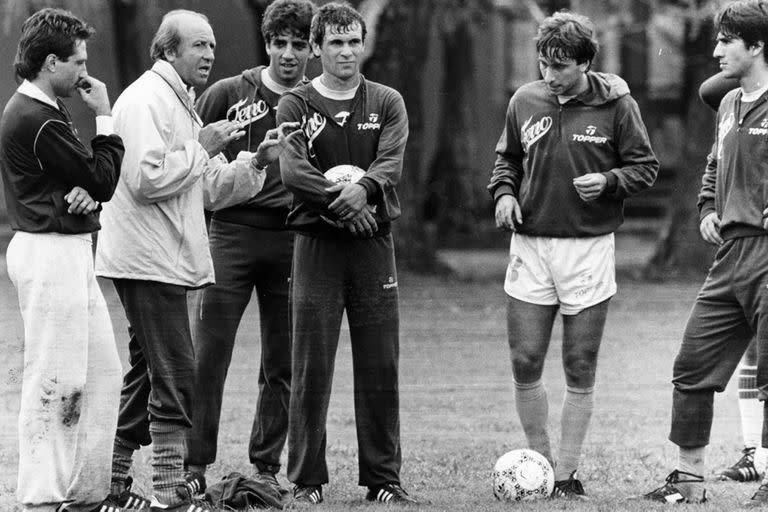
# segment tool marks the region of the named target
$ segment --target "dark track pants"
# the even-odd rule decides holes
[[[181,286],[148,281],[114,279],[113,284],[122,303],[129,323],[129,354],[130,368],[123,380],[117,430],[118,438],[145,446],[151,443],[149,428],[150,421],[160,421],[185,427],[191,427],[190,419],[194,365],[194,353],[190,332],[187,305],[187,289]]]
[[[701,447],[709,443],[713,412],[714,392],[722,392],[738,364],[754,333],[757,341],[758,361],[757,385],[761,401],[768,398],[768,288],[768,236],[755,236],[728,240],[718,249],[714,262],[695,302],[686,327],[681,347],[674,364],[673,377],[674,391],[670,440],[681,447]],[[763,446],[768,445],[768,436],[763,431]]]
[[[255,287],[259,305],[261,334],[261,358],[259,374],[259,392],[249,446],[249,459],[259,470],[275,473],[280,470],[280,456],[287,437],[291,371],[290,317],[288,292],[294,234],[290,231],[268,230],[221,221],[214,218],[211,223],[209,237],[217,284],[202,290],[193,323],[194,338],[197,357],[193,426],[187,437],[187,464],[206,465],[215,462],[223,392],[238,327]]]
[[[294,483],[304,485],[321,485],[329,481],[326,459],[326,422],[342,315],[346,308],[350,331],[354,379],[354,399],[359,458],[359,485],[373,486],[389,482],[398,483],[401,463],[398,380],[399,335],[398,294],[392,237],[388,235],[370,239],[323,239],[298,234],[296,238],[292,274],[293,350],[293,372],[290,403],[288,477]]]

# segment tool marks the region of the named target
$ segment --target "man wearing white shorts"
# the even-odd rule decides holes
[[[496,148],[497,158],[488,189],[494,199],[497,228],[513,231],[504,289],[508,295],[508,335],[515,386],[516,407],[530,448],[542,453],[555,467],[555,487],[552,497],[583,498],[586,494],[575,474],[594,405],[593,391],[598,353],[610,298],[616,292],[613,233],[623,220],[623,199],[651,186],[659,169],[636,103],[630,96],[626,82],[614,75],[588,71],[598,48],[591,22],[581,15],[559,12],[541,22],[536,39],[542,80],[526,84],[515,93],[508,106],[505,126]],[[558,457],[553,457],[547,430],[548,400],[541,378],[552,329],[558,309],[563,317],[563,363],[567,387],[561,417],[561,434]]]

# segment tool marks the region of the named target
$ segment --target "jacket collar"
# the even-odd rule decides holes
[[[17,89],[17,92],[42,102],[60,110],[57,102],[49,97],[36,85],[25,79]]]
[[[153,64],[151,70],[158,74],[163,78],[179,97],[188,99],[191,105],[194,105],[195,99],[195,92],[193,87],[187,87],[182,80],[180,76],[170,63],[164,60],[160,59]]]

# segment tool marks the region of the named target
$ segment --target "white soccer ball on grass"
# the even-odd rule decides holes
[[[504,501],[526,501],[550,497],[554,487],[554,472],[552,467],[545,457],[536,451],[528,449],[517,449],[506,453],[499,458],[495,464],[493,471],[493,492],[497,499]]]

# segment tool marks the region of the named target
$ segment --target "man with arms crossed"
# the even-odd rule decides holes
[[[329,481],[325,457],[327,413],[342,314],[346,310],[350,331],[354,372],[355,408],[359,456],[359,484],[368,487],[367,500],[385,502],[414,502],[400,486],[401,454],[399,432],[398,352],[399,348],[398,290],[390,223],[401,214],[395,188],[402,172],[402,159],[408,133],[408,121],[402,96],[393,89],[364,79],[359,71],[367,27],[361,15],[347,4],[331,3],[323,5],[314,17],[310,34],[313,52],[321,59],[323,75],[283,95],[278,106],[278,121],[303,121],[304,134],[291,140],[281,158],[280,167],[285,187],[295,195],[288,223],[296,232],[292,276],[293,359],[289,421],[288,477],[294,484],[294,500],[310,504],[322,502],[322,485]],[[338,165],[357,166],[365,174],[355,183],[331,183],[323,174]]]
[[[712,421],[714,392],[722,392],[754,335],[758,353],[756,384],[759,399],[765,400],[768,386],[765,344],[768,337],[768,324],[766,288],[768,284],[768,196],[765,187],[768,165],[765,120],[768,116],[768,3],[763,0],[745,0],[727,4],[716,17],[717,43],[713,53],[725,78],[738,79],[740,87],[726,94],[718,108],[715,143],[708,157],[698,201],[701,234],[705,241],[718,246],[714,261],[693,306],[673,369],[673,398],[670,440],[679,446],[678,467],[667,476],[665,484],[643,496],[654,501],[681,503],[706,501],[703,479],[706,446],[709,442]],[[768,503],[768,481],[764,476],[762,484],[749,503],[759,505]],[[766,445],[768,433],[763,428],[762,445]]]
[[[506,124],[496,148],[497,158],[488,189],[494,198],[497,228],[513,231],[510,248],[510,259],[504,287],[508,297],[508,336],[514,380],[516,407],[530,448],[542,453],[555,467],[554,497],[581,498],[586,495],[576,473],[594,404],[593,392],[598,354],[610,298],[616,293],[613,233],[623,220],[623,199],[652,186],[659,168],[638,109],[625,82],[616,76],[589,71],[598,47],[591,22],[583,16],[561,11],[543,20],[536,38],[541,79],[520,88],[510,101],[506,116]],[[547,430],[548,400],[541,376],[553,325],[558,309],[563,317],[563,363],[567,387],[561,417],[561,436],[557,460],[553,456]]]
[[[24,325],[24,366],[19,419],[19,471],[17,497],[26,511],[81,511],[122,510],[108,498],[112,436],[117,422],[121,368],[107,307],[93,272],[92,233],[100,230],[98,202],[110,200],[118,180],[123,150],[121,138],[113,134],[111,112],[106,86],[86,73],[87,42],[95,30],[69,12],[57,9],[41,9],[24,22],[14,64],[17,77],[24,80],[5,107],[0,124],[0,164],[11,226],[16,232],[7,249],[7,271],[17,291]],[[69,115],[60,98],[77,94],[96,115],[97,134],[88,149],[78,138]]]
[[[189,433],[187,463],[190,471],[204,474],[207,465],[215,462],[219,423],[224,386],[239,323],[255,287],[258,298],[261,329],[261,367],[259,373],[259,393],[249,446],[249,458],[254,468],[254,479],[285,493],[275,477],[280,468],[280,456],[287,437],[291,371],[291,353],[288,291],[293,245],[293,234],[285,225],[292,198],[281,182],[279,167],[276,162],[266,167],[266,179],[262,190],[247,202],[215,211],[210,224],[209,234],[216,284],[203,290],[193,329],[196,349],[196,384],[193,426]],[[248,151],[276,126],[276,107],[281,94],[295,86],[302,80],[310,53],[309,30],[315,7],[309,0],[276,0],[266,8],[262,25],[262,32],[270,65],[256,67],[215,83],[198,99],[197,110],[204,123],[226,119],[243,122],[246,136],[232,141],[223,151],[229,160],[235,159],[239,151]]]
[[[112,279],[130,325],[130,369],[124,379],[112,465],[112,493],[125,493],[134,450],[152,443],[152,480],[154,494],[150,510],[195,511],[214,510],[207,504],[192,497],[205,486],[195,477],[186,480],[184,470],[186,431],[191,425],[195,362],[187,310],[187,292],[214,282],[203,208],[214,209],[244,202],[261,190],[265,173],[255,163],[276,160],[283,131],[272,130],[255,155],[243,152],[230,164],[219,152],[234,139],[244,135],[239,122],[223,120],[203,127],[193,107],[195,87],[204,87],[214,60],[215,37],[205,15],[180,9],[165,14],[149,50],[155,64],[124,91],[115,103],[115,130],[124,138],[127,150],[115,196],[103,213],[103,230],[97,247],[96,264],[97,274]]]

